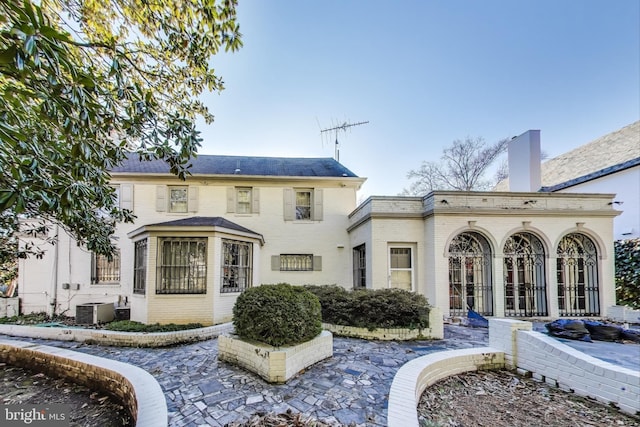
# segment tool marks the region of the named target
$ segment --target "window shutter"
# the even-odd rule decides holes
[[[197,212],[198,210],[198,204],[199,188],[194,186],[190,186],[189,188],[188,186],[188,211],[191,212]]]
[[[271,270],[274,271],[279,271],[280,269],[280,256],[278,255],[275,255],[271,256]]]
[[[167,187],[164,185],[160,185],[156,186],[156,211],[161,212],[163,212],[167,210]]]
[[[295,194],[292,188],[284,188],[284,221],[293,221],[295,218],[295,203],[294,205]]]
[[[316,271],[322,271],[322,257],[320,256],[313,256],[313,270]]]
[[[235,187],[228,187],[227,190],[227,213],[234,213],[235,211],[236,200],[235,198],[236,192]]]
[[[120,184],[120,207],[123,209],[133,210],[133,184]]]
[[[315,189],[314,193],[313,202],[314,206],[313,211],[313,220],[318,221],[323,221],[323,189]]]
[[[260,197],[259,188],[253,187],[252,190],[252,213],[260,213]]]

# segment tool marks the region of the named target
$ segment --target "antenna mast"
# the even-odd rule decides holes
[[[345,122],[342,124],[331,128],[321,129],[321,135],[328,132],[335,131],[335,158],[339,163],[339,152],[338,131],[342,131],[346,132],[349,128],[356,126],[367,124],[370,122],[368,121],[362,121],[364,122],[350,123]]]

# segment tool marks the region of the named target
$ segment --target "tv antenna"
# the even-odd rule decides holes
[[[339,149],[338,132],[343,131],[345,132],[352,127],[367,124],[370,122],[368,121],[363,121],[355,123],[350,123],[344,122],[343,124],[332,127],[331,128],[321,129],[321,134],[334,131],[335,133],[335,160],[339,162]]]

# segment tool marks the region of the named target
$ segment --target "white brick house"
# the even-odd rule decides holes
[[[208,325],[230,321],[235,300],[245,288],[265,283],[324,284],[373,288],[398,287],[422,293],[447,315],[464,314],[469,306],[489,316],[540,317],[605,315],[603,308],[614,304],[612,224],[617,212],[612,207],[613,195],[572,194],[435,192],[423,197],[373,197],[356,207],[357,192],[364,180],[333,159],[280,158],[200,155],[193,163],[192,176],[179,182],[162,162],[140,162],[133,157],[112,171],[112,184],[118,188],[121,206],[132,210],[137,217],[135,224],[120,224],[115,235],[120,252],[112,263],[85,250],[61,232],[56,245],[41,259],[20,260],[19,284],[22,312],[52,311],[74,315],[78,303],[107,302],[131,307],[131,319],[147,323],[198,322]]]

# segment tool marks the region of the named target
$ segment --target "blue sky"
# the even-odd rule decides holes
[[[221,94],[208,94],[202,98],[216,117],[214,124],[200,126],[204,140],[200,153],[213,154],[309,157],[334,157],[335,134],[322,137],[319,130],[348,122],[370,122],[338,134],[341,163],[360,176],[369,178],[359,194],[359,200],[370,195],[396,195],[410,184],[405,173],[420,166],[422,160],[439,160],[443,149],[459,138],[482,137],[489,142],[518,135],[529,129],[541,129],[542,148],[551,158],[640,119],[640,3],[636,0],[483,0],[419,1],[339,0],[305,1],[283,0],[241,0],[237,11],[245,46],[238,53],[215,56],[212,64],[227,86]]]

